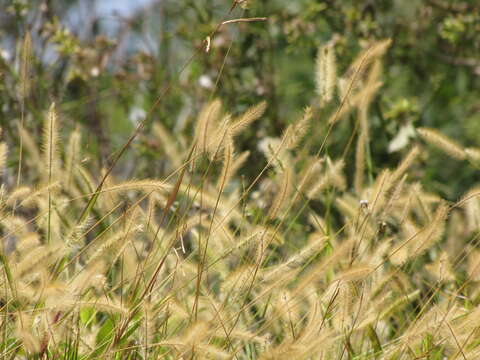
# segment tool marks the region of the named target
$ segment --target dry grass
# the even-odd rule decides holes
[[[423,150],[414,145],[395,169],[384,169],[371,181],[365,177],[368,157],[368,105],[379,87],[380,59],[390,42],[384,40],[362,53],[343,78],[350,82],[341,93],[340,106],[330,118],[331,129],[345,113],[356,111],[360,124],[353,181],[344,174],[345,159],[332,159],[316,149],[299,149],[318,116],[310,109],[279,138],[261,138],[257,151],[265,155],[264,169],[251,183],[245,183],[237,172],[248,163],[249,152],[237,154],[234,138],[262,116],[267,105],[262,102],[236,117],[224,112],[219,99],[207,104],[197,119],[194,148],[185,148],[162,124],[155,124],[153,136],[158,137],[168,158],[171,174],[163,179],[118,180],[82,162],[82,132],[78,129],[71,133],[65,146],[58,139],[57,116],[53,105],[46,116],[43,147],[22,128],[24,158],[22,184],[2,184],[0,201],[2,240],[0,289],[2,358],[115,359],[476,359],[480,356],[479,333],[480,269],[477,246],[480,205],[476,189],[469,190],[462,201],[451,206],[434,194],[426,192],[410,170]],[[335,85],[333,49],[329,47],[319,50],[318,71],[320,102],[332,101]],[[420,135],[458,159],[471,154],[430,129],[422,129]],[[3,169],[12,150],[0,143],[0,164]],[[314,209],[310,201],[320,202],[326,211]]]

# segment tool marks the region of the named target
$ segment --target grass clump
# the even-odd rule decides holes
[[[0,292],[1,352],[3,358],[102,359],[419,359],[477,359],[480,349],[478,342],[480,289],[476,243],[480,210],[476,189],[467,190],[464,199],[452,205],[421,186],[418,161],[427,152],[419,143],[412,146],[394,169],[377,169],[372,162],[368,107],[381,85],[381,60],[391,41],[383,40],[368,47],[338,79],[332,44],[320,48],[317,63],[318,101],[278,136],[261,136],[254,148],[240,150],[237,139],[261,120],[268,106],[264,101],[235,116],[226,112],[219,98],[206,103],[190,133],[180,140],[166,125],[155,121],[151,136],[160,142],[168,174],[160,178],[124,179],[112,170],[144,127],[143,122],[106,169],[84,158],[85,135],[80,127],[61,137],[56,106],[52,104],[46,113],[41,144],[24,126],[18,127],[22,140],[20,149],[0,143],[0,168],[11,170],[8,160],[12,153],[23,153],[20,182],[5,181],[1,188],[0,212],[2,236]],[[337,123],[348,114],[357,117],[356,127],[341,156],[326,153]],[[418,129],[419,136],[461,161],[471,154],[433,129]],[[262,162],[262,170],[252,179],[243,178],[240,171],[249,165],[252,153]],[[321,118],[325,103],[334,101],[334,94],[339,94],[337,109]],[[356,139],[354,162],[348,160],[348,149]],[[326,131],[320,134],[316,127],[323,119]],[[311,138],[322,136],[320,148]]]

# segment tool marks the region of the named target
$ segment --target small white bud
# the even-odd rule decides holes
[[[364,208],[368,208],[368,204],[369,204],[368,200],[363,199],[361,200],[360,201],[360,207]]]
[[[211,78],[207,75],[201,75],[198,81],[200,86],[207,89],[212,89],[214,85],[214,84]]]

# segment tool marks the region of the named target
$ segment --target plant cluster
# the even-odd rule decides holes
[[[152,115],[159,102],[133,120],[134,131],[122,148],[110,153],[115,141],[102,149],[102,139],[96,139],[97,149],[87,148],[91,136],[108,137],[104,130],[92,134],[92,123],[70,122],[69,101],[46,102],[43,94],[36,94],[37,85],[32,35],[25,33],[16,64],[3,61],[9,79],[0,90],[11,94],[9,105],[18,110],[18,122],[1,127],[4,140],[0,142],[0,237],[0,355],[7,359],[386,359],[475,359],[480,357],[480,262],[478,246],[480,203],[478,184],[466,189],[458,202],[447,201],[423,181],[432,155],[439,152],[463,168],[476,170],[480,162],[480,148],[462,146],[434,128],[410,125],[390,143],[382,144],[403,156],[392,166],[375,163],[376,137],[371,112],[383,84],[384,59],[392,45],[390,38],[367,42],[346,68],[341,68],[334,40],[317,48],[311,100],[298,117],[284,126],[257,126],[269,115],[269,101],[260,101],[239,112],[218,98],[205,99],[198,114],[172,124]],[[97,38],[101,50],[80,46],[80,41],[56,22],[51,33],[61,45],[58,53],[68,57],[72,77],[85,81],[100,77],[130,78],[148,73],[148,58],[138,62],[138,72],[107,73],[112,41]],[[391,107],[391,118],[416,110],[414,103],[404,100]],[[198,47],[202,53],[225,34],[216,30]],[[458,41],[459,25],[442,25],[448,41]],[[41,118],[42,130],[38,133],[33,119]],[[247,9],[250,2],[233,2]],[[147,169],[134,169],[138,163]]]

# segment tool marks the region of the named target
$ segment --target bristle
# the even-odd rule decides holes
[[[367,139],[365,133],[361,133],[357,141],[357,146],[355,156],[355,178],[354,183],[357,194],[361,194],[363,187],[365,167],[366,147]]]
[[[275,218],[280,210],[284,205],[292,191],[293,188],[292,183],[293,179],[293,175],[290,168],[286,168],[284,172],[278,175],[281,179],[281,183],[279,186],[279,190],[273,201],[273,203],[269,211],[269,218]]]
[[[373,214],[379,213],[385,204],[387,197],[387,192],[391,186],[391,180],[390,182],[391,175],[390,170],[386,169],[381,172],[377,177],[375,184],[372,188],[372,192],[370,196],[369,203],[371,204],[370,209]]]
[[[19,123],[18,129],[20,137],[22,140],[22,144],[24,148],[28,153],[28,157],[25,159],[27,163],[33,167],[37,168],[37,170],[41,173],[45,172],[44,162],[42,160],[40,152],[31,134],[27,131]]]
[[[302,118],[296,122],[288,126],[283,135],[283,139],[282,141],[285,145],[286,149],[290,150],[294,149],[305,135],[309,129],[309,124],[312,117],[312,111],[309,107],[304,110],[304,114]]]
[[[153,191],[166,192],[171,189],[171,185],[167,184],[163,181],[155,180],[146,179],[142,180],[132,180],[107,187],[106,186],[103,190],[104,193],[115,192],[126,192],[134,190],[141,190],[147,192]]]
[[[173,168],[177,168],[181,166],[182,158],[181,154],[178,152],[177,148],[176,143],[172,135],[166,128],[163,124],[159,122],[155,122],[153,125],[153,131],[154,135],[158,138],[160,146],[162,147],[169,159],[172,163]]]
[[[329,184],[340,190],[345,190],[347,185],[343,171],[345,164],[344,160],[338,160],[334,162],[331,161],[330,158],[327,158],[327,169],[328,169],[327,173]]]
[[[308,194],[310,190],[318,181],[318,179],[324,176],[322,173],[323,167],[323,161],[316,159],[312,159],[312,165],[308,167],[304,173],[300,174],[301,178],[297,190],[300,193],[304,193]]]
[[[367,48],[360,54],[357,57],[350,67],[350,69],[362,69],[363,72],[373,62],[380,57],[384,55],[392,43],[392,39],[385,39],[376,42]]]
[[[200,113],[199,117],[198,117],[195,131],[196,147],[199,151],[203,152],[207,150],[207,146],[209,139],[211,136],[221,115],[221,111],[222,105],[220,100],[216,99],[204,107]]]
[[[0,176],[2,176],[4,172],[6,164],[7,158],[8,148],[6,143],[2,142],[1,144],[0,142]]]
[[[224,148],[223,146],[224,152],[222,159],[222,169],[219,178],[217,182],[217,188],[221,191],[223,191],[228,183],[228,181],[232,175],[232,170],[234,151],[233,139],[229,136],[225,141]]]
[[[22,99],[25,99],[29,95],[31,87],[30,71],[31,67],[32,57],[32,40],[30,32],[27,31],[25,34],[22,49],[21,63],[20,72],[20,94]]]
[[[439,241],[442,236],[444,232],[445,227],[445,223],[448,212],[448,207],[443,203],[438,206],[432,219],[428,225],[424,228],[412,245],[413,249],[409,256],[418,256],[420,255],[434,244]]]
[[[357,90],[362,88],[362,78],[368,67],[372,62],[382,56],[391,44],[391,39],[379,41],[367,48],[364,52],[359,55],[349,68],[343,78],[339,80],[339,85],[342,102],[336,112],[330,116],[329,123],[333,125],[352,111],[355,106],[360,108],[365,107],[365,101],[369,102],[381,84],[379,81],[373,81],[361,90]],[[375,76],[380,70],[374,69],[372,76]],[[361,91],[366,91],[363,95]],[[370,79],[375,80],[375,78]]]
[[[466,154],[469,159],[478,162],[480,162],[480,148],[466,148],[465,151]]]
[[[253,122],[260,118],[265,113],[267,106],[267,102],[263,101],[258,104],[250,108],[243,114],[239,118],[232,122],[230,129],[233,136],[237,135],[250,125]]]
[[[473,281],[479,281],[480,279],[480,251],[476,250],[474,250],[469,258],[467,269],[467,274],[469,279]]]
[[[320,175],[317,182],[312,184],[310,189],[307,193],[307,197],[310,199],[318,197],[320,195],[321,191],[328,187],[329,185],[340,190],[345,190],[346,186],[347,186],[344,174],[343,173],[343,168],[345,164],[343,160],[339,160],[334,163],[327,157],[327,166],[326,173]]]
[[[336,58],[333,43],[322,47],[318,49],[316,63],[316,81],[317,93],[320,97],[320,101],[322,105],[329,102],[332,100],[335,88],[336,82],[337,73],[336,66]]]
[[[306,262],[317,254],[320,249],[326,245],[327,238],[323,236],[320,236],[313,239],[305,246],[299,251],[283,263],[265,272],[263,279],[265,281],[281,277],[286,272],[293,269],[300,268]]]
[[[427,128],[418,128],[417,131],[420,135],[425,141],[443,151],[448,155],[455,159],[462,160],[466,159],[466,154],[464,149],[455,142],[439,132],[433,129]]]
[[[306,287],[314,281],[318,281],[323,278],[329,269],[333,266],[341,259],[345,257],[352,248],[352,240],[350,239],[346,241],[333,251],[333,253],[317,264],[307,272],[299,279],[295,287],[295,291],[293,292],[293,296],[300,294],[303,290]]]
[[[32,189],[28,188],[30,187],[23,186],[13,190],[7,200],[7,204],[12,206],[18,201],[22,202],[21,201],[25,199],[32,193]]]
[[[234,157],[233,162],[231,166],[230,172],[230,176],[231,176],[235,175],[240,168],[244,165],[250,155],[250,151],[245,151],[238,155],[239,156]]]
[[[368,74],[364,88],[362,88],[356,96],[359,100],[354,100],[353,102],[358,104],[359,109],[366,112],[372,101],[377,92],[382,85],[380,78],[382,70],[382,65],[380,59],[375,59]]]
[[[67,188],[71,187],[74,177],[74,172],[75,168],[81,159],[81,136],[80,129],[76,128],[70,135],[68,143],[66,150],[65,159],[65,179]]]
[[[406,181],[406,175],[404,175],[402,179],[399,180],[393,189],[390,189],[391,181],[390,183],[388,187],[387,186],[388,193],[386,197],[386,204],[382,212],[381,219],[385,218],[389,212],[393,210],[392,207],[397,203],[404,188],[404,185]],[[393,176],[390,176],[390,180],[391,180]]]
[[[232,141],[233,135],[230,127],[231,119],[231,115],[227,114],[222,118],[218,124],[215,124],[214,128],[209,135],[206,142],[205,146],[205,150],[210,161],[213,162],[217,161],[221,158],[224,151],[224,148],[227,142]]]
[[[399,165],[392,174],[391,180],[393,183],[399,180],[403,175],[410,167],[416,159],[420,153],[420,149],[416,146],[414,146],[407,154]]]
[[[44,163],[46,168],[44,172],[45,174],[45,181],[48,186],[48,208],[46,234],[46,241],[48,245],[52,239],[52,234],[57,227],[52,225],[58,224],[58,217],[52,206],[54,198],[53,187],[51,187],[52,182],[56,181],[59,177],[60,163],[58,145],[58,137],[59,135],[57,115],[55,103],[52,103],[49,109],[46,117],[44,121],[43,136]]]
[[[282,173],[283,169],[289,166],[291,162],[291,158],[290,154],[286,151],[285,145],[280,139],[274,138],[266,137],[259,142],[258,147],[260,151],[264,154],[270,164],[276,169],[278,173]]]
[[[336,280],[341,281],[356,281],[365,279],[367,277],[373,273],[374,269],[372,266],[364,265],[359,265],[361,266],[356,266],[345,271],[339,274],[336,278]]]
[[[126,231],[121,231],[114,234],[108,238],[104,240],[102,244],[98,245],[96,249],[92,254],[86,261],[86,264],[90,266],[94,266],[96,262],[100,261],[104,261],[107,253],[108,253],[110,257],[116,257],[123,249],[124,244],[125,244],[130,236],[137,232],[141,230],[141,226],[137,226],[133,228],[127,227]]]
[[[58,167],[58,152],[58,123],[56,110],[55,103],[52,103],[49,109],[46,117],[44,122],[43,141],[43,148],[46,177],[49,183],[55,178]]]
[[[455,280],[455,278],[450,261],[448,254],[443,250],[438,257],[435,262],[426,266],[426,270],[430,273],[435,280],[439,282],[447,281],[451,281]]]

